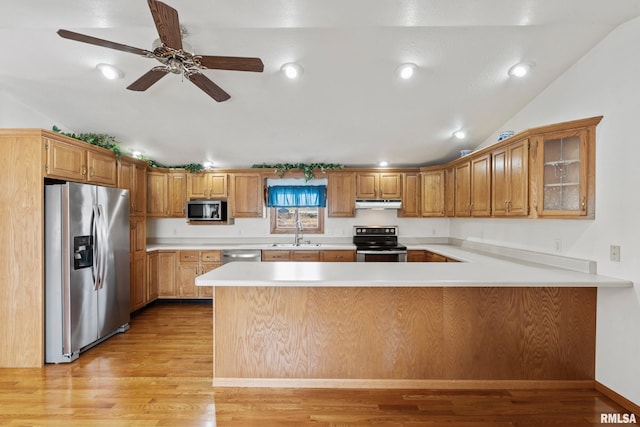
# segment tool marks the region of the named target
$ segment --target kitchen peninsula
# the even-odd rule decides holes
[[[513,387],[593,387],[595,375],[595,329],[597,288],[632,287],[632,282],[489,255],[448,245],[430,249],[462,262],[452,263],[255,263],[249,268],[244,263],[230,263],[196,278],[197,286],[212,286],[214,290],[214,386],[373,387],[487,388],[499,385]]]

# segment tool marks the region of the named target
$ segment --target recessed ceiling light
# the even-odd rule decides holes
[[[523,77],[527,75],[534,67],[533,63],[524,62],[513,65],[508,71],[509,76],[517,77]]]
[[[458,130],[454,132],[453,135],[456,139],[463,139],[466,137],[466,133],[462,130]]]
[[[406,80],[411,78],[414,74],[415,70],[417,66],[415,64],[411,63],[406,63],[399,66],[396,71],[399,77]]]
[[[287,78],[291,79],[295,79],[299,77],[303,72],[303,67],[296,63],[285,63],[281,68]]]
[[[386,161],[380,161],[379,164],[380,167],[384,167],[388,166],[388,162]]]
[[[109,64],[101,63],[96,66],[96,67],[102,74],[105,78],[110,80],[119,79],[124,77],[123,72],[114,66]]]

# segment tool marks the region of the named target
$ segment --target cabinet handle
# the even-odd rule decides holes
[[[81,172],[83,176],[86,176],[87,174],[87,170],[86,166],[82,166],[82,170]]]
[[[584,212],[586,212],[586,196],[582,196],[581,205],[583,213]]]
[[[95,175],[95,171],[93,167],[91,167],[90,170],[90,177],[96,176]]]

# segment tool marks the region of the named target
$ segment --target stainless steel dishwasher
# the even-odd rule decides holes
[[[222,264],[226,264],[230,262],[261,262],[261,250],[257,249],[235,249],[231,250],[222,250]]]

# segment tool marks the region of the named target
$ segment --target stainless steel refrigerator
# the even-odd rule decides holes
[[[64,363],[74,361],[81,352],[117,333],[126,331],[129,326],[130,293],[129,246],[129,195],[127,190],[75,183],[45,184],[45,363]]]

